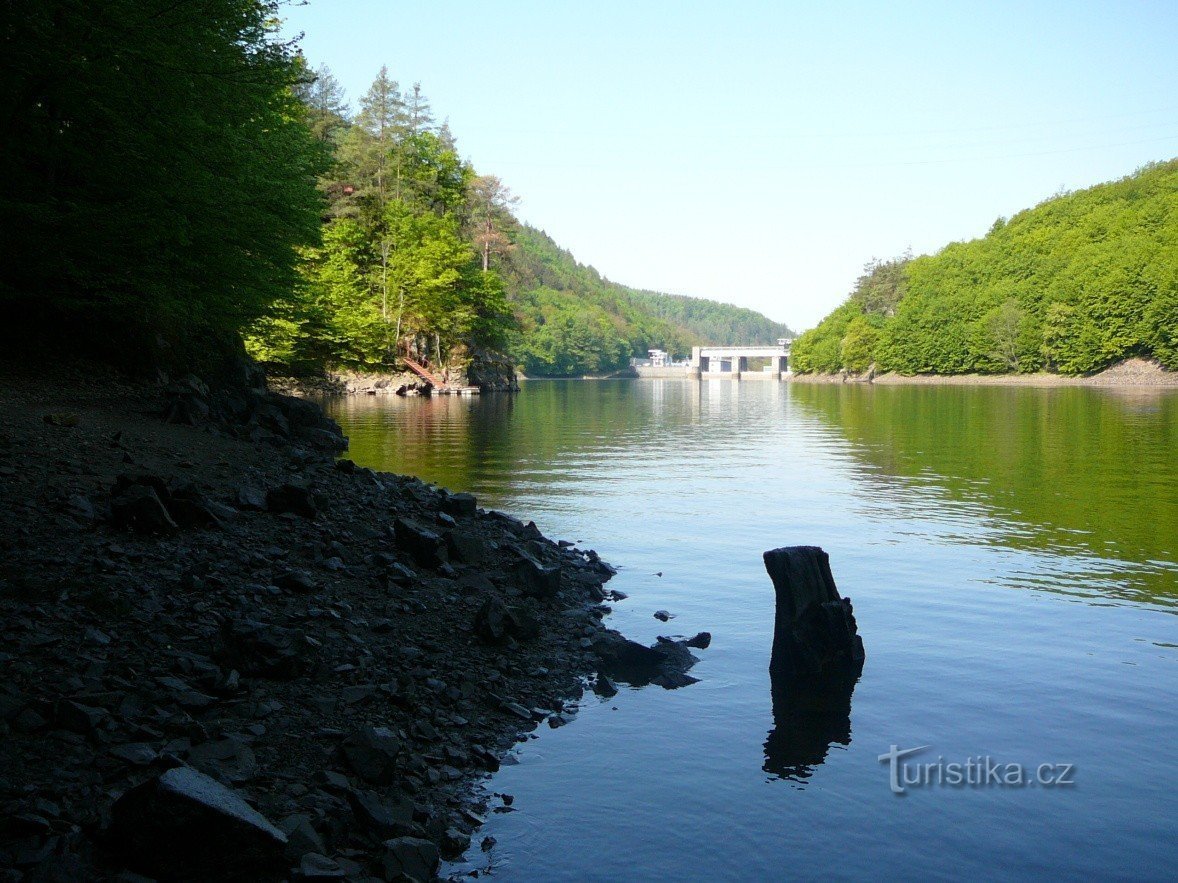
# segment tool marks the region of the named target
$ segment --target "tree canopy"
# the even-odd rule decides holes
[[[704,300],[637,291],[608,281],[555,244],[547,235],[516,220],[512,210],[519,201],[496,175],[478,175],[470,163],[461,159],[447,126],[437,125],[419,83],[406,93],[383,67],[351,116],[331,73],[324,68],[300,90],[313,131],[331,149],[333,165],[319,183],[326,202],[321,245],[302,251],[302,283],[253,326],[248,341],[256,356],[289,369],[314,371],[334,367],[369,369],[393,367],[404,355],[444,363],[480,348],[505,351],[530,375],[565,376],[613,372],[654,346],[682,353],[697,343],[759,342],[789,334],[788,329],[752,311]]]
[[[799,372],[861,371],[874,362],[880,371],[942,374],[1053,371],[1072,375],[1097,371],[1129,356],[1152,356],[1172,371],[1178,368],[1178,159],[1152,164],[1120,180],[1052,198],[1009,219],[999,219],[984,238],[950,245],[934,255],[870,263],[845,302],[794,343],[793,366]]]
[[[137,357],[149,362],[165,348],[181,359],[204,350],[209,339],[231,336],[298,283],[298,250],[318,241],[321,202],[313,181],[326,167],[326,156],[309,130],[307,106],[295,96],[302,70],[294,53],[274,35],[276,4],[259,0],[206,0],[180,4],[167,0],[54,1],[4,5],[0,13],[0,36],[4,49],[0,70],[0,230],[0,294],[7,328],[14,338],[42,341],[50,337],[124,360]]]

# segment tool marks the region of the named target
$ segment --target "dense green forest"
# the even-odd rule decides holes
[[[194,4],[167,0],[107,0],[103,2],[6,3],[0,6],[0,128],[0,310],[0,348],[42,355],[49,345],[142,366],[195,363],[230,349],[239,331],[299,283],[299,253],[318,241],[321,205],[314,178],[326,170],[328,155],[308,131],[305,109],[292,90],[304,73],[290,47],[274,38],[277,4],[252,0],[203,0]]]
[[[783,333],[780,325],[736,307],[638,292],[608,282],[512,215],[516,200],[496,177],[476,173],[417,85],[403,89],[383,69],[353,110],[329,71],[311,72],[295,46],[277,37],[281,3],[276,0],[117,0],[96,4],[64,2],[0,6],[2,136],[0,149],[0,306],[4,311],[0,343],[5,353],[83,352],[127,364],[204,370],[237,362],[242,336],[255,357],[288,371],[395,367],[404,356],[459,365],[478,351],[505,353],[536,375],[612,371],[653,345],[681,352],[694,343],[750,334],[764,338]]]
[[[510,246],[504,258],[505,285],[520,325],[512,340],[511,351],[529,375],[569,375],[610,372],[626,365],[630,356],[645,356],[648,348],[659,347],[683,355],[695,344],[767,343],[793,333],[785,326],[753,311],[709,300],[636,290],[603,279],[595,269],[580,264],[542,232],[508,218],[506,233]]]
[[[793,369],[799,372],[865,371],[868,367],[905,374],[1026,373],[1045,370],[1068,374],[1091,373],[1132,355],[1151,356],[1173,371],[1178,368],[1178,159],[1150,165],[1120,180],[1053,198],[1008,220],[999,219],[983,239],[949,245],[935,255],[870,262],[847,300],[793,345]]]
[[[303,250],[302,281],[250,330],[249,347],[263,361],[299,372],[336,368],[373,369],[393,367],[403,355],[434,364],[459,364],[478,351],[505,351],[530,375],[574,375],[614,371],[655,345],[682,353],[695,343],[752,335],[761,338],[779,336],[787,330],[756,313],[712,302],[634,291],[604,280],[595,270],[581,265],[543,233],[518,222],[511,210],[517,200],[497,177],[479,174],[459,154],[447,124],[438,124],[419,84],[404,90],[383,68],[352,115],[336,80],[324,67],[296,87],[315,133],[333,159],[319,183],[326,204],[321,245]]]

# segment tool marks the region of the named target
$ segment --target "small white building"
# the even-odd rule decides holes
[[[660,349],[650,349],[648,352],[650,359],[650,367],[666,367],[671,364],[672,360],[668,353]]]

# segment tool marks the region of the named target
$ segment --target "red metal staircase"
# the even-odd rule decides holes
[[[447,389],[447,384],[443,380],[415,361],[407,357],[403,357],[403,360],[410,369],[429,383],[436,389],[440,391]]]

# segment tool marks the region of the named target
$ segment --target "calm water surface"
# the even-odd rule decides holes
[[[669,381],[529,382],[520,395],[418,400],[355,398],[328,403],[351,439],[356,462],[477,493],[481,504],[533,519],[551,537],[579,540],[622,569],[610,586],[629,593],[609,622],[636,640],[709,629],[715,640],[693,672],[702,682],[681,690],[627,689],[607,702],[588,695],[575,723],[526,742],[487,788],[515,795],[514,812],[493,814],[485,829],[499,844],[452,870],[488,869],[498,880],[777,880],[789,878],[1174,878],[1178,852],[1178,394],[1068,388],[860,387]],[[819,709],[772,704],[767,676],[774,600],[760,552],[788,544],[821,544],[829,553],[840,590],[853,598],[868,660],[851,697]],[[958,763],[985,755],[1000,763],[1075,765],[1072,787],[912,787],[897,797],[878,758],[892,747],[931,746],[912,761]],[[658,608],[677,614],[668,625],[651,618]]]

